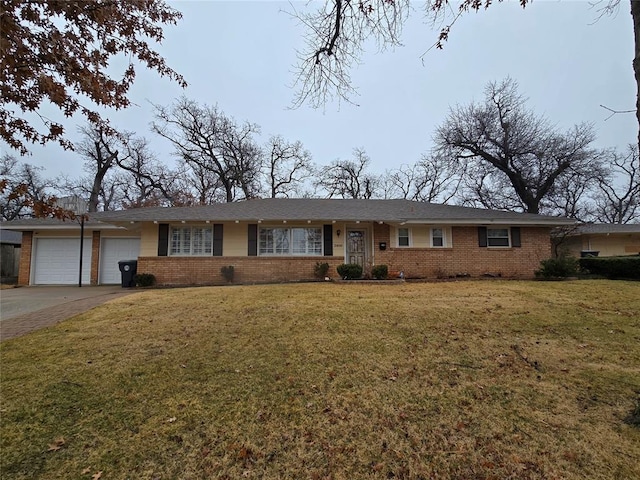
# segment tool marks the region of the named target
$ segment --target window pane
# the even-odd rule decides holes
[[[488,229],[487,232],[488,237],[507,237],[508,239],[508,229]]]
[[[289,229],[273,229],[274,247],[275,245],[274,254],[289,254],[290,248],[290,233]]]
[[[501,246],[508,247],[509,245],[509,239],[507,238],[488,238],[488,246]]]
[[[212,228],[193,228],[192,233],[192,255],[208,255],[212,254]]]
[[[259,254],[272,254],[274,249],[273,233],[273,229],[268,229],[264,228],[260,230],[260,239]]]
[[[509,239],[509,229],[487,229],[487,246],[495,246],[508,247],[510,246]]]
[[[409,246],[409,229],[407,228],[399,228],[398,231],[398,245],[401,246]]]
[[[292,251],[293,254],[309,255],[321,255],[322,251],[322,231],[318,228],[293,228],[292,233],[293,246]]]
[[[439,228],[435,228],[433,229],[432,230],[432,246],[436,247],[440,247],[444,246],[444,240],[443,229]]]
[[[171,254],[186,255],[190,254],[191,244],[190,246],[191,236],[191,228],[173,228],[171,238]]]

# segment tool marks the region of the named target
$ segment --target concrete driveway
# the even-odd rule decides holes
[[[83,312],[112,299],[133,293],[135,290],[124,289],[119,286],[84,286],[80,288],[76,286],[32,286],[0,290],[0,339],[5,340],[54,324],[65,319]]]

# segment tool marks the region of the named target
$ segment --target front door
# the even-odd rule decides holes
[[[348,263],[353,264],[357,264],[364,268],[365,264],[365,230],[349,230],[347,234],[347,255]]]

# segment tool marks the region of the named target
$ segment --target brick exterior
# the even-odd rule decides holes
[[[221,267],[231,265],[235,268],[234,283],[271,283],[309,280],[314,278],[314,269],[316,262],[330,263],[329,275],[334,277],[337,275],[335,267],[344,262],[343,257],[292,257],[286,258],[260,257],[138,257],[137,273],[152,273],[155,277],[158,285],[214,285],[227,283],[221,273]]]
[[[521,227],[522,246],[515,248],[484,248],[478,246],[477,227],[452,227],[453,248],[391,248],[390,227],[385,224],[375,224],[373,243],[376,249],[374,253],[375,263],[388,265],[390,271],[403,271],[407,278],[440,278],[458,275],[482,276],[486,274],[512,278],[532,278],[541,260],[551,257],[551,249],[549,227]],[[234,283],[260,283],[300,281],[313,279],[315,262],[327,262],[330,266],[329,275],[335,279],[337,275],[335,267],[344,262],[343,256],[323,257],[138,257],[138,273],[153,273],[159,285],[185,285],[222,284],[226,283],[220,271],[223,266],[233,265],[235,269]],[[380,242],[386,242],[388,247],[383,251],[377,249]]]
[[[99,265],[100,247],[101,231],[93,231],[92,236],[92,248],[91,261],[90,284],[93,285],[98,285],[98,279]]]
[[[468,227],[452,227],[452,248],[431,248],[427,249],[407,248],[389,248],[385,251],[377,251],[375,255],[377,264],[387,264],[390,271],[403,271],[406,278],[440,278],[459,275],[481,276],[487,274],[505,277],[531,278],[539,267],[540,261],[551,256],[550,229],[543,227],[521,227],[522,246],[515,248],[490,248],[478,246],[478,229],[474,226]],[[389,225],[375,225],[374,232],[374,245],[378,246],[378,242],[385,242],[389,245]]]
[[[551,257],[550,229],[546,227],[521,227],[521,248],[484,248],[478,246],[477,226],[452,227],[452,248],[402,248],[392,247],[391,230],[389,225],[375,223],[373,227],[373,243],[376,252],[369,252],[369,258],[373,258],[376,264],[386,264],[391,272],[403,271],[406,278],[443,278],[459,275],[482,276],[486,274],[512,278],[532,278],[541,260]],[[221,273],[221,267],[231,265],[235,267],[235,283],[269,283],[311,280],[314,276],[314,267],[317,262],[326,262],[330,265],[329,276],[337,278],[336,266],[345,262],[343,256],[317,257],[247,257],[243,256],[225,257],[146,257],[138,257],[138,273],[154,273],[159,285],[211,285],[227,283]],[[23,231],[18,284],[29,286],[33,243],[33,231]],[[96,285],[98,281],[101,236],[99,231],[94,231],[92,237],[91,284]],[[387,250],[379,250],[378,245],[384,241],[387,245]]]
[[[22,235],[21,252],[19,268],[18,283],[20,285],[29,285],[30,277],[33,240],[33,231],[23,231]]]

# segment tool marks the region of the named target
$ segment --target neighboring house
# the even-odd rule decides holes
[[[330,276],[335,278],[337,265],[344,263],[359,263],[367,270],[373,265],[386,264],[391,272],[403,272],[406,278],[431,278],[461,275],[479,276],[532,277],[541,260],[551,257],[550,229],[572,223],[571,219],[397,200],[279,199],[257,199],[247,201],[201,206],[170,208],[153,207],[91,214],[85,229],[84,281],[94,284],[118,283],[120,278],[116,265],[119,260],[138,259],[138,273],[151,273],[163,285],[217,284],[225,283],[220,268],[231,265],[235,268],[235,281],[244,283],[312,280],[317,262],[330,264]],[[46,220],[22,220],[4,226],[23,232],[22,268],[19,281],[23,284],[58,283],[77,283],[79,268],[79,227],[77,223]]]
[[[554,235],[555,241],[560,243],[556,250],[560,253],[565,253],[577,257],[588,255],[609,256],[634,255],[640,254],[640,224],[584,224],[568,230],[564,234]]]
[[[3,281],[14,281],[18,276],[22,234],[19,232],[0,229],[0,276]]]

